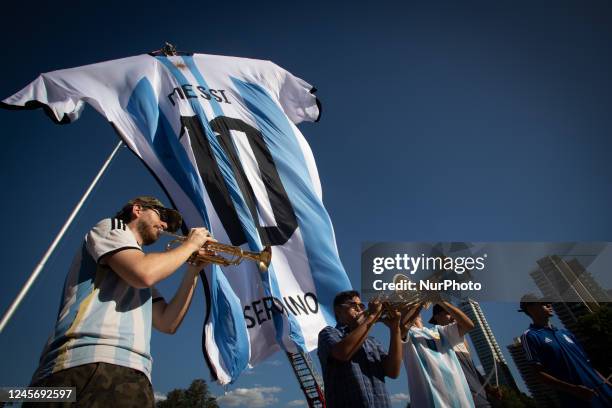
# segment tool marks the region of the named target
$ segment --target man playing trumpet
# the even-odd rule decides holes
[[[153,286],[172,274],[195,253],[200,252],[207,241],[214,241],[205,228],[193,228],[182,244],[167,252],[145,254],[141,247],[155,243],[163,230],[176,231],[183,222],[179,212],[165,207],[154,197],[142,196],[129,201],[115,217],[102,220],[89,231],[74,259],[64,285],[63,294],[56,325],[41,355],[39,366],[32,379],[32,386],[56,387],[60,386],[75,387],[78,404],[90,407],[94,402],[102,406],[153,406],[154,400],[150,379],[151,367],[150,344],[151,326],[165,333],[173,334],[180,325],[189,307],[196,284],[199,271],[205,266],[201,261],[190,265],[177,291],[169,304]]]
[[[335,327],[328,326],[319,333],[318,344],[318,354],[324,375],[326,406],[330,408],[339,407],[390,407],[390,401],[385,384],[385,377],[397,378],[400,374],[402,355],[400,333],[400,311],[387,310],[387,316],[381,319],[384,309],[379,301],[370,302],[367,311],[357,291],[345,291],[337,294],[334,300],[334,310],[337,323]],[[389,353],[387,353],[379,342],[368,334],[372,327],[379,319],[389,327],[390,333]]]

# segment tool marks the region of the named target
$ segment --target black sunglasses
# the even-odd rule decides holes
[[[364,311],[366,308],[365,304],[361,303],[351,302],[347,302],[349,303],[343,303],[342,305],[347,307],[356,309],[362,311]]]
[[[165,211],[162,209],[158,207],[152,206],[146,206],[142,205],[141,207],[145,209],[149,209],[155,212],[159,217],[161,221],[166,222]]]

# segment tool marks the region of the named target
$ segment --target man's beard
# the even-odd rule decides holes
[[[154,232],[155,230],[149,225],[145,222],[142,221],[137,224],[137,229],[142,239],[142,246],[150,245],[157,241],[158,238],[158,234]]]

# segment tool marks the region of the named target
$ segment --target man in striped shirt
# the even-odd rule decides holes
[[[203,244],[212,239],[206,228],[193,228],[182,245],[166,252],[145,254],[141,247],[156,242],[163,230],[176,231],[183,221],[178,211],[166,208],[154,197],[142,196],[129,201],[115,217],[102,220],[89,231],[74,259],[64,285],[63,294],[55,327],[42,353],[39,365],[32,379],[32,386],[51,387],[61,386],[75,387],[78,404],[85,406],[93,405],[121,407],[134,406],[152,406],[154,401],[150,378],[151,372],[150,339],[152,326],[160,331],[171,334],[176,331],[189,307],[202,263],[190,266],[172,300],[168,303],[154,287],[156,283],[171,275],[196,252],[202,251]]]

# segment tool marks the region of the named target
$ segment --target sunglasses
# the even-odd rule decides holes
[[[348,307],[348,308],[352,308],[359,311],[363,311],[367,309],[366,308],[365,304],[361,303],[351,302],[347,302],[349,303],[344,303],[341,305]]]
[[[155,207],[149,206],[142,206],[142,208],[149,209],[153,211],[157,214],[161,221],[166,222],[166,218],[164,213],[159,209]]]

